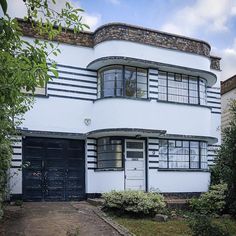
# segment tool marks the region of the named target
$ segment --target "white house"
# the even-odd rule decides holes
[[[76,36],[70,30],[59,36],[61,54],[56,59],[58,64],[59,78],[53,78],[36,98],[34,106],[25,116],[21,129],[22,136],[14,140],[14,152],[11,171],[11,194],[12,198],[21,197],[26,201],[79,200],[113,190],[121,190],[134,189],[148,191],[158,191],[171,194],[193,194],[207,191],[210,179],[209,166],[213,164],[215,148],[219,145],[220,139],[219,127],[221,114],[220,93],[220,58],[211,56],[209,43],[200,40],[120,23],[112,23],[100,27],[94,32],[82,32]],[[30,41],[35,34],[28,24],[21,21],[25,37]],[[20,166],[26,163],[30,164],[21,171]]]

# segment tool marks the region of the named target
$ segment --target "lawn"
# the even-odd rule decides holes
[[[124,217],[115,217],[114,220],[118,222],[121,225],[125,226],[131,232],[138,236],[154,236],[158,235],[163,236],[180,236],[191,235],[191,232],[187,224],[186,220],[170,220],[166,222],[156,222],[151,219],[136,219]],[[228,230],[231,234],[232,235],[236,235],[236,222],[235,220],[225,219],[216,219],[217,224],[221,225]]]

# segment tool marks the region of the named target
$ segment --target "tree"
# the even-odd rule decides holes
[[[17,134],[17,127],[22,122],[23,116],[33,105],[33,96],[36,87],[43,87],[46,82],[51,79],[47,72],[52,72],[54,76],[58,76],[55,62],[49,59],[51,54],[56,56],[60,51],[57,45],[53,44],[49,41],[42,41],[35,39],[32,44],[23,39],[20,25],[16,19],[12,19],[7,13],[7,0],[0,0],[0,5],[3,11],[4,15],[0,20],[0,111],[0,219],[2,214],[2,201],[3,203],[7,179],[7,172],[10,167],[11,157],[12,152],[11,147],[11,137]],[[56,0],[22,0],[27,9],[27,16],[24,18],[38,34],[49,40],[53,39],[64,30],[67,28],[72,28],[75,34],[88,26],[82,23],[82,18],[80,14],[83,10],[79,8],[75,8],[68,2],[66,2],[64,8],[58,11],[55,10]],[[32,95],[22,92],[23,90],[30,91]]]
[[[236,216],[236,100],[233,100],[230,105],[230,112],[231,116],[230,117],[231,119],[229,124],[222,132],[222,138],[223,142],[218,152],[218,154],[216,160],[216,164],[213,168],[213,173],[215,173],[215,182],[223,182],[227,183],[228,187],[227,202],[228,210],[233,214]]]

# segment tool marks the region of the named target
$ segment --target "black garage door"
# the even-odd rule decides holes
[[[80,200],[85,198],[85,164],[84,141],[78,140],[59,139],[51,138],[26,137],[23,141],[23,199],[27,201],[61,201]]]

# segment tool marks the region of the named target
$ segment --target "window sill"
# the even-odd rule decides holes
[[[158,168],[158,171],[167,171],[171,172],[169,171],[180,172],[210,172],[210,170],[206,169],[172,169]]]
[[[96,172],[110,171],[124,171],[124,169],[122,168],[98,168],[93,170]]]
[[[125,97],[106,97],[104,98],[99,98],[93,101],[94,102],[101,101],[99,100],[112,99],[124,99],[141,101],[147,101],[148,102],[152,100],[149,98],[139,98]]]

